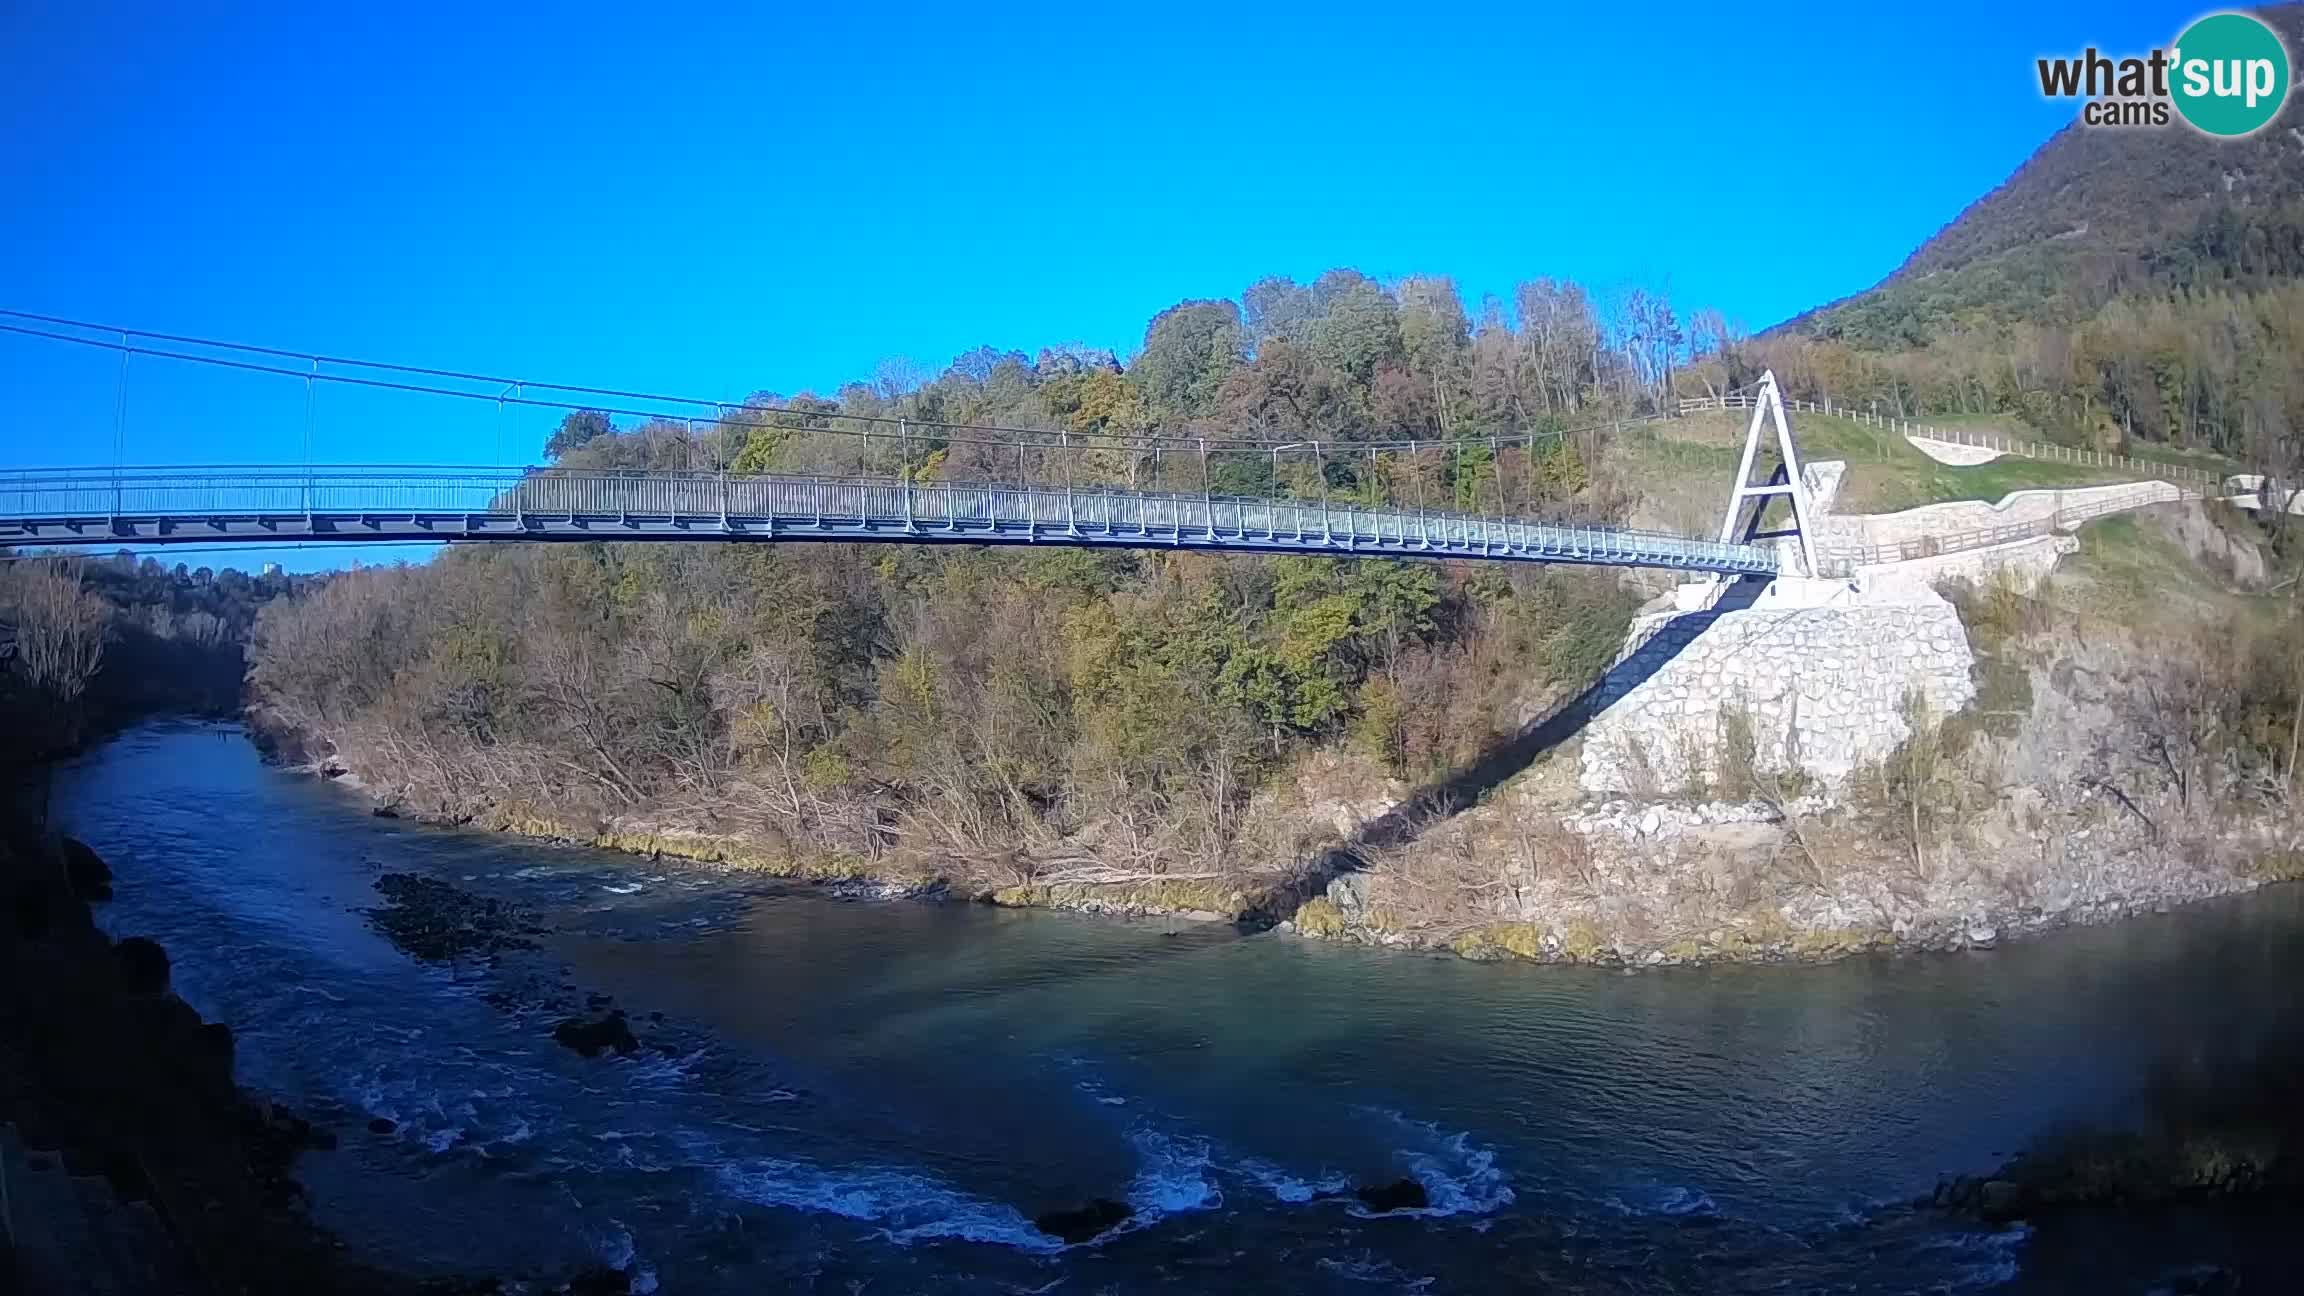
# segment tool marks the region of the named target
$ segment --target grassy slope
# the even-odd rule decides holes
[[[2185,450],[2169,446],[2136,442],[2131,444],[2128,453],[2133,457],[2171,465],[2201,469],[2223,476],[2246,471],[2247,467],[2236,460],[2206,450]]]
[[[2068,610],[2125,621],[2152,613],[2171,604],[2171,590],[2183,590],[2187,599],[2218,592],[2189,553],[2151,519],[2123,513],[2100,519],[2083,526],[2077,534],[2081,549],[2060,565],[2047,590],[2049,601]]]
[[[2246,471],[2238,461],[2204,450],[2188,450],[2160,444],[2132,440],[2121,452],[2133,458],[2225,474]],[[1948,430],[1988,433],[2010,440],[2036,442],[2043,440],[2041,433],[2014,416],[2003,414],[1971,414],[1967,415],[1932,415],[1918,422]]]
[[[1890,512],[1931,503],[1960,500],[1996,501],[2014,490],[2111,484],[2137,480],[2134,473],[2009,457],[1969,468],[1941,464],[1911,447],[1901,435],[1834,416],[1803,414],[1795,416],[1793,429],[1801,454],[1811,461],[1838,459],[1849,464],[1837,508],[1844,513]],[[1716,526],[1746,427],[1741,415],[1705,414],[1628,432],[1620,444],[1620,458],[1644,501],[1638,522],[1684,530]]]
[[[2125,626],[2175,629],[2188,625],[2217,624],[2238,613],[2269,625],[2290,610],[2286,594],[2271,595],[2237,588],[2228,571],[2197,555],[2178,538],[2178,508],[2172,505],[2101,518],[2079,529],[2080,551],[2059,564],[2043,596],[2050,602],[2075,614]],[[2244,518],[2234,517],[2224,530],[2252,541],[2263,534]],[[2277,583],[2295,574],[2295,559],[2274,569],[2268,583]]]

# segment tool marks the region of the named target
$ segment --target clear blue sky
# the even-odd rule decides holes
[[[535,6],[239,7],[0,0],[0,306],[353,355],[713,396],[830,389],[897,355],[932,368],[979,342],[1028,350],[1069,340],[1130,351],[1152,313],[1185,297],[1232,296],[1266,273],[1309,278],[1330,267],[1452,274],[1470,303],[1541,273],[1602,286],[1644,280],[1759,327],[1873,283],[2072,115],[2037,94],[2035,55],[2162,44],[2198,10],[2157,5],[1954,3],[1901,6],[1529,5],[1274,9],[1254,5],[919,9],[878,6]],[[131,462],[194,462],[301,456],[301,391],[138,373],[126,438]],[[0,338],[0,466],[111,460],[114,364]],[[408,419],[380,446],[372,423],[348,416],[321,428],[320,459],[489,462],[490,421]]]

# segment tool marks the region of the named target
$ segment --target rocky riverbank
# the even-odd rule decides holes
[[[21,1180],[1,1276],[42,1291],[64,1281],[135,1296],[182,1296],[186,1293],[479,1296],[483,1293],[625,1292],[624,1275],[590,1271],[563,1279],[418,1279],[365,1264],[307,1218],[293,1165],[303,1151],[334,1148],[337,1135],[237,1086],[232,1030],[207,1021],[169,989],[169,960],[161,946],[139,937],[115,941],[97,926],[91,906],[111,896],[111,871],[93,851],[70,839],[45,838],[25,821],[0,830],[0,888],[9,903],[0,927],[0,1133],[0,1150]]]
[[[2186,688],[2205,701],[2211,681],[2164,678],[2167,667],[2128,635],[2076,632],[2011,586],[1933,599],[1942,635],[1973,634],[1975,683],[1961,712],[1937,717],[1925,696],[1893,744],[1883,736],[1822,776],[1787,759],[1806,744],[1771,740],[1748,706],[1728,697],[1716,716],[1681,717],[1689,739],[1670,778],[1635,794],[1591,792],[1592,746],[1615,732],[1579,719],[1576,707],[1608,707],[1610,686],[1529,727],[1540,753],[1525,768],[1482,786],[1412,789],[1349,748],[1306,754],[1257,792],[1221,875],[1098,868],[1107,846],[1093,833],[996,858],[939,858],[881,830],[849,833],[847,850],[814,845],[732,805],[582,815],[477,789],[453,791],[420,762],[379,759],[356,733],[342,748],[251,717],[251,731],[282,758],[356,786],[389,814],[821,883],[856,894],[1237,922],[1317,938],[1456,953],[1469,958],[1648,967],[1731,961],[1816,962],[1867,952],[1969,950],[2068,925],[2104,923],[2304,877],[2304,824],[2275,797],[2216,769],[2219,757],[2150,708]]]
[[[1353,803],[1335,790],[1384,783],[1376,772],[1331,759],[1276,806],[1300,852],[1290,866],[1240,878],[1155,878],[1116,883],[1022,881],[999,885],[900,851],[876,859],[798,849],[787,840],[708,831],[634,815],[586,825],[522,805],[446,814],[375,792],[332,756],[297,767],[355,787],[389,813],[438,826],[498,832],[702,867],[808,881],[856,898],[971,902],[1121,916],[1234,922],[1309,938],[1453,953],[1468,958],[1640,968],[1728,962],[1824,962],[1868,952],[1947,952],[1980,948],[2071,925],[2100,924],[2304,877],[2304,858],[2285,819],[2227,816],[2185,826],[2179,841],[2103,795],[2071,797],[2022,788],[1979,810],[1965,832],[1930,848],[1921,864],[1885,844],[1877,815],[1816,792],[1785,802],[1594,800],[1563,793],[1544,767],[1395,847],[1368,847],[1407,795],[1397,783],[1377,800]],[[1550,773],[1574,767],[1566,752]]]
[[[2052,1131],[1990,1174],[1946,1178],[1925,1204],[1992,1224],[2055,1224],[2094,1217],[2133,1218],[2139,1213],[2188,1210],[2294,1212],[2304,1196],[2304,1036],[2289,1035],[2268,1048],[2237,1057],[2215,1051],[2159,1065],[2145,1083],[2142,1121],[2129,1128],[2074,1128]],[[2226,1292],[2239,1286],[2226,1274],[2222,1284],[2185,1289]]]
[[[2108,922],[2304,878],[2304,831],[2277,758],[2295,722],[2292,705],[2260,687],[2280,666],[2238,657],[2219,661],[2208,644],[2149,638],[2072,617],[2006,585],[1951,592],[1975,648],[1972,698],[1949,715],[1915,690],[1892,734],[1876,728],[1860,760],[1808,765],[1805,719],[1794,742],[1780,732],[1788,711],[1759,715],[1750,696],[1696,681],[1675,686],[1673,745],[1675,762],[1594,760],[1591,743],[1622,738],[1623,726],[1591,725],[1460,813],[1393,825],[1292,916],[1291,928],[1308,936],[1454,951],[1467,956],[1644,967],[1718,961],[1824,961],[1873,950],[1966,950],[2061,926]],[[1596,768],[1608,783],[1643,782],[1638,792],[1592,791]],[[1806,675],[1787,671],[1777,682],[1804,690]]]
[[[1747,802],[1547,804],[1540,789],[1522,788],[1466,812],[1406,846],[1374,853],[1368,868],[1339,875],[1281,926],[1305,937],[1451,952],[1467,957],[1624,967],[1736,962],[1824,962],[1868,952],[1948,952],[1982,948],[2064,927],[2107,923],[2304,878],[2293,825],[2283,816],[2223,816],[2189,825],[2181,837],[2138,822],[2108,797],[2060,803],[2027,788],[1979,810],[1965,831],[1932,843],[1916,858],[1872,809],[1813,794],[1788,803]],[[1466,914],[1474,894],[1487,917]]]
[[[1288,916],[1304,894],[1302,868],[1289,866],[1222,877],[1143,875],[1120,881],[1073,880],[1044,870],[1019,851],[996,857],[961,859],[892,846],[867,853],[811,846],[770,828],[695,813],[640,813],[586,818],[527,801],[426,796],[365,771],[359,756],[283,725],[259,708],[244,717],[250,739],[269,760],[289,770],[331,781],[366,798],[375,814],[438,827],[508,834],[542,842],[614,851],[658,861],[814,883],[845,897],[979,903],[1021,908],[1047,908],[1118,917],[1161,917],[1267,926]],[[1275,805],[1267,823],[1286,820],[1293,830],[1308,812],[1302,804]],[[1321,824],[1346,822],[1348,807],[1327,805],[1309,812]],[[1379,813],[1392,805],[1385,801],[1365,813]]]

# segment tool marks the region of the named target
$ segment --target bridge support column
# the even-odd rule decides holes
[[[1764,538],[1797,536],[1805,576],[1820,577],[1812,537],[1812,511],[1802,468],[1778,385],[1772,371],[1764,372],[1747,431],[1747,435],[1719,535],[1720,543],[1747,543]],[[1751,478],[1765,423],[1772,423],[1780,462],[1767,482],[1754,485]],[[1760,527],[1769,497],[1787,497],[1791,514],[1790,530],[1762,534]],[[1744,520],[1747,506],[1752,505],[1749,521]]]
[[[908,420],[900,417],[899,425],[902,465],[902,480],[904,499],[904,528],[907,533],[915,533],[917,529],[914,512],[912,466],[910,462]]]

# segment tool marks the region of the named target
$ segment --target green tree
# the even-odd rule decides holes
[[[1364,388],[1372,381],[1379,367],[1404,360],[1405,353],[1397,304],[1379,285],[1361,276],[1350,282],[1328,287],[1323,315],[1308,329],[1308,342],[1314,354]],[[1325,274],[1319,284],[1328,286],[1331,277]]]
[[[1128,373],[1157,411],[1188,414],[1206,408],[1229,369],[1241,362],[1246,351],[1238,306],[1229,301],[1195,300],[1171,307],[1154,317],[1147,330],[1142,351]]]
[[[548,457],[556,461],[571,452],[612,433],[613,429],[608,417],[604,412],[593,409],[583,409],[570,412],[565,416],[546,443],[545,452]]]

